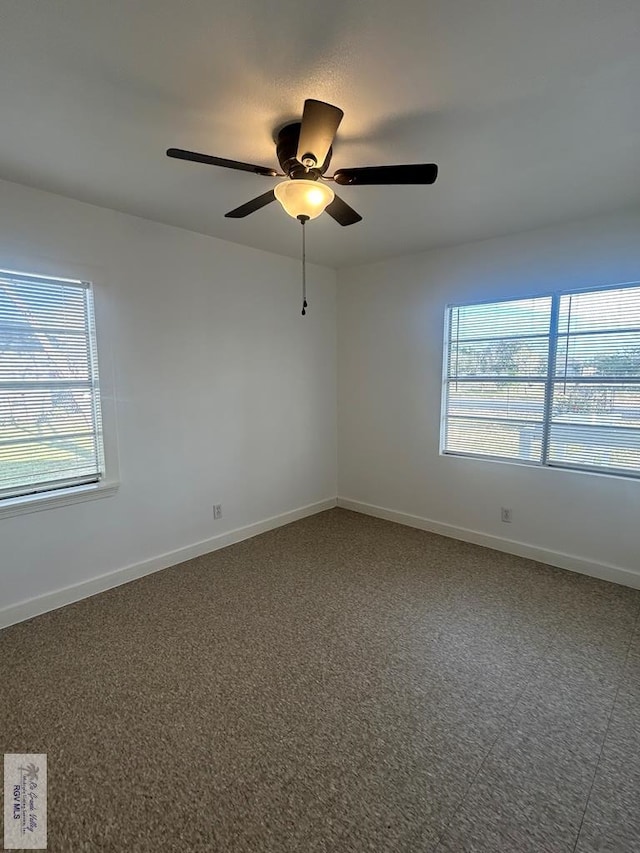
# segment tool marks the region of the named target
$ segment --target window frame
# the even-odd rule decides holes
[[[549,460],[549,444],[552,425],[553,399],[554,385],[559,381],[556,372],[559,339],[566,334],[558,332],[561,298],[567,296],[640,288],[640,280],[620,283],[560,288],[511,296],[461,302],[447,303],[445,307],[440,432],[439,452],[441,456],[527,466],[539,469],[568,471],[629,479],[639,482],[640,473],[624,469],[585,466]],[[529,299],[551,299],[548,339],[548,355],[546,376],[531,378],[544,384],[545,388],[541,425],[542,429],[540,461],[514,457],[446,450],[450,377],[449,373],[452,309],[523,301]],[[625,380],[632,383],[635,377],[594,377],[588,384],[620,384]],[[487,377],[485,381],[494,382],[497,377]],[[640,375],[635,384],[640,384]],[[567,337],[572,336],[567,329]],[[506,383],[510,377],[504,377]]]
[[[83,265],[55,263],[51,259],[39,260],[22,256],[0,256],[0,269],[6,274],[74,282],[80,282],[90,289],[93,307],[92,331],[99,370],[99,401],[102,425],[102,449],[104,464],[103,474],[97,482],[38,490],[23,495],[0,498],[0,519],[111,496],[117,493],[120,484],[114,373],[109,331],[109,295],[106,277],[101,269]]]

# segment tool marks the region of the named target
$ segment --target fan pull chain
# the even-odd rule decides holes
[[[306,295],[306,256],[305,223],[310,218],[301,214],[298,218],[302,226],[302,280],[303,296],[302,309],[301,313],[304,317],[306,314],[306,310],[308,306]]]

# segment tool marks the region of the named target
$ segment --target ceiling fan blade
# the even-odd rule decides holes
[[[231,169],[251,172],[262,176],[275,177],[279,176],[279,173],[270,168],[217,157],[175,148],[169,148],[166,153],[168,157],[189,161],[218,166]]]
[[[344,114],[341,109],[321,101],[310,99],[306,99],[304,106],[296,158],[299,162],[306,166],[322,166],[326,158]],[[312,163],[305,163],[305,159],[312,159]]]
[[[334,200],[325,208],[325,212],[329,214],[336,222],[343,226],[354,224],[362,220],[362,216],[359,214],[338,196],[335,195]]]
[[[338,170],[333,177],[336,183],[344,185],[426,185],[435,183],[438,173],[438,168],[436,164],[415,164],[411,165],[401,165],[355,168]]]
[[[225,217],[230,218],[243,218],[265,206],[275,200],[275,195],[273,190],[269,190],[269,191],[257,197],[235,209],[225,214]]]

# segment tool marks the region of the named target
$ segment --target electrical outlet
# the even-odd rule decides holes
[[[217,504],[213,505],[213,516],[214,520],[219,520],[222,516],[222,505],[220,504]]]
[[[501,507],[501,518],[502,522],[508,523],[512,523],[512,512],[511,508]]]

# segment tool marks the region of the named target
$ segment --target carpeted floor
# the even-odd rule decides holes
[[[637,853],[640,847],[640,593],[529,561],[340,510],[331,510],[0,632],[0,743],[3,752],[48,752],[49,794],[49,851],[70,851],[168,851],[393,853],[572,853]]]

